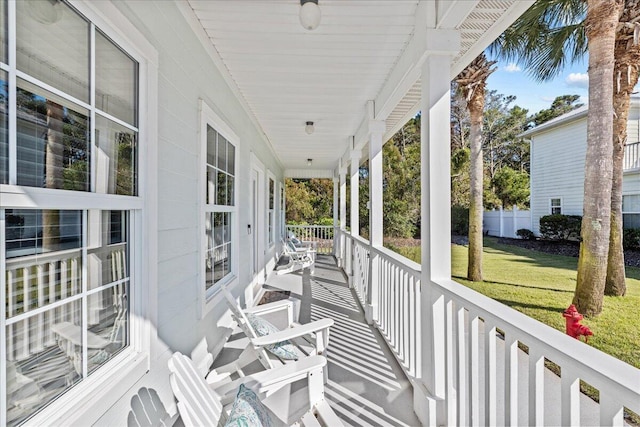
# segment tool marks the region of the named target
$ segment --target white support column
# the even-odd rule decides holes
[[[426,391],[416,387],[414,394],[415,412],[424,425],[447,425],[451,420],[447,420],[447,398],[456,398],[446,394],[446,380],[447,364],[452,362],[452,355],[447,355],[446,334],[452,328],[446,328],[445,297],[431,285],[439,279],[451,279],[450,232],[450,146],[450,82],[451,54],[439,51],[426,57],[421,74],[421,187],[421,248],[422,282],[421,321],[422,334],[421,353],[421,378]],[[449,44],[453,50],[459,45],[459,36],[449,30],[440,33],[436,30],[427,31],[438,46],[445,46],[447,37],[452,40]]]
[[[346,264],[346,257],[349,256],[345,253],[346,251],[346,243],[345,239],[346,219],[346,169],[340,165],[339,174],[340,187],[339,190],[339,201],[340,205],[339,220],[339,224],[341,232],[340,235],[340,260],[339,258],[340,267],[345,268]]]
[[[383,247],[383,166],[382,158],[383,136],[386,129],[384,121],[369,120],[369,199],[370,203],[369,218],[370,249],[369,278],[367,297],[367,304],[365,308],[365,318],[370,325],[378,318],[378,299],[380,283],[380,258],[373,249]],[[373,102],[369,102],[370,118],[374,115]]]
[[[351,152],[350,177],[350,188],[351,192],[350,205],[350,222],[351,234],[355,236],[359,236],[359,166],[361,155],[361,150],[356,150]]]
[[[337,258],[340,252],[340,248],[339,243],[338,234],[337,230],[339,226],[339,184],[340,186],[339,178],[334,176],[333,181],[333,255]]]

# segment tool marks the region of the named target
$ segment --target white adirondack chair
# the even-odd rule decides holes
[[[286,274],[309,267],[313,273],[315,263],[316,249],[310,246],[305,246],[297,247],[289,240],[282,239],[281,241],[283,249],[283,255],[289,257],[289,264],[284,268],[276,270],[277,275]]]
[[[221,388],[214,390],[203,379],[193,361],[177,351],[169,361],[170,382],[173,393],[177,400],[178,410],[185,426],[209,426],[224,425],[230,408],[228,404],[232,402],[236,391],[241,383],[253,390],[270,412],[274,425],[341,426],[341,422],[324,397],[323,371],[326,367],[326,359],[321,356],[313,356],[279,368],[265,371],[242,378]],[[298,381],[306,381],[306,386],[291,394],[289,385]]]
[[[294,323],[293,314],[293,301],[285,300],[257,306],[243,310],[226,287],[222,286],[222,291],[229,307],[233,318],[250,341],[239,358],[229,364],[215,369],[210,375],[217,379],[210,381],[218,381],[220,377],[215,375],[225,376],[236,373],[241,376],[245,374],[241,370],[247,365],[257,359],[267,369],[275,368],[291,361],[279,358],[265,348],[266,346],[288,340],[294,345],[299,359],[314,355],[326,355],[329,339],[330,328],[334,323],[333,319],[323,319],[304,324]],[[247,314],[258,316],[286,311],[287,326],[283,330],[263,336],[258,335],[247,318]],[[198,365],[204,364],[198,361]]]

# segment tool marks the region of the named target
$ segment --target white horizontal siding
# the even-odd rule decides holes
[[[623,180],[623,194],[636,194],[640,193],[640,171],[635,171],[632,173],[625,173]]]
[[[586,150],[586,119],[581,119],[533,136],[531,142],[531,199],[532,225],[534,233],[539,234],[539,220],[541,216],[550,214],[549,199],[558,197],[562,198],[562,213],[582,215],[584,184],[584,170]]]

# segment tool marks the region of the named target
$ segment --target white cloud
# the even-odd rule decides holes
[[[505,68],[504,66],[504,71],[511,73],[513,72],[517,72],[521,71],[521,69],[517,64],[513,63],[509,63]]]
[[[587,73],[571,73],[565,80],[565,82],[569,87],[588,88],[589,77]]]

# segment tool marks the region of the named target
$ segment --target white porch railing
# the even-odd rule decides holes
[[[634,143],[626,144],[624,151],[624,163],[623,170],[627,171],[629,170],[640,169],[640,142],[636,142]]]
[[[325,254],[333,254],[334,248],[334,226],[308,225],[287,225],[287,232],[292,233],[299,239],[303,241],[312,241],[316,243],[318,253]]]
[[[424,286],[420,283],[420,266],[383,248],[371,248],[366,240],[338,230],[345,242],[345,258],[341,263],[352,277],[352,284],[361,303],[373,311],[374,322],[415,387],[425,387],[427,383],[436,385],[427,393],[442,404],[439,419],[450,425],[516,425],[520,424],[545,425],[545,413],[559,410],[561,425],[580,425],[580,379],[599,390],[599,422],[603,425],[622,425],[624,407],[640,414],[640,370],[610,356],[451,280],[444,280]],[[545,380],[545,359],[560,366],[559,399],[553,402],[554,410],[545,406],[546,387],[551,387]],[[378,275],[379,289],[373,290],[369,281],[369,260],[375,256],[380,257]],[[519,343],[528,348],[527,354],[519,348]],[[431,367],[426,361],[434,361]]]

